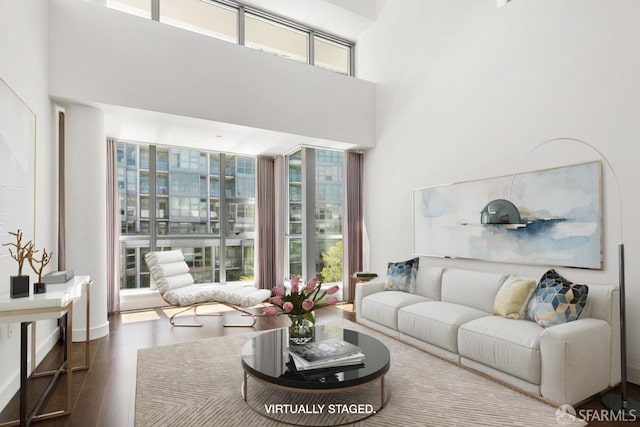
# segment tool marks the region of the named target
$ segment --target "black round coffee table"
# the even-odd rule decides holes
[[[362,406],[344,407],[345,410],[362,410],[363,419],[374,414],[385,406],[384,377],[390,366],[390,352],[382,342],[361,332],[329,326],[319,325],[314,328],[314,341],[320,341],[332,338],[337,338],[358,346],[365,356],[363,364],[352,366],[331,368],[315,371],[297,371],[289,356],[289,340],[287,328],[268,331],[253,338],[244,345],[241,352],[241,362],[244,372],[242,392],[245,401],[248,402],[248,394],[247,385],[249,376],[268,386],[287,391],[299,393],[335,393],[362,388],[378,380],[380,381],[380,405],[375,408],[371,405]],[[340,407],[335,408],[328,406],[321,407],[323,411],[340,410]],[[268,413],[261,414],[270,418]]]

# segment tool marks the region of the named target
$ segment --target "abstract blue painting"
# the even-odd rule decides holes
[[[538,264],[595,269],[602,269],[602,204],[601,161],[587,163],[493,178],[414,190],[414,251],[416,255],[464,258],[527,264]],[[484,225],[480,224],[481,212],[487,203],[496,199],[508,199],[519,208],[523,224],[511,225]]]

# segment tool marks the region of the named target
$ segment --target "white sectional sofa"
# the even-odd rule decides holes
[[[610,286],[590,286],[586,305],[578,320],[546,328],[531,320],[516,320],[492,315],[493,300],[506,275],[466,270],[421,265],[417,273],[416,292],[386,291],[384,278],[357,284],[355,297],[356,317],[358,322],[451,361],[476,370],[524,391],[537,395],[555,404],[576,404],[620,382],[619,305],[617,288]]]

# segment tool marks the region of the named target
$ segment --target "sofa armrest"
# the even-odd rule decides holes
[[[385,283],[384,279],[379,278],[366,282],[356,283],[354,304],[356,311],[356,320],[359,320],[362,316],[362,299],[368,295],[379,292],[384,291]]]
[[[611,326],[601,319],[586,318],[547,328],[542,331],[540,338],[541,366],[541,393],[542,397],[558,404],[568,404],[573,405],[584,400],[605,389],[609,386],[609,374],[611,338]]]

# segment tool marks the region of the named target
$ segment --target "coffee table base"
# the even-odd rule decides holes
[[[274,384],[253,376],[245,370],[242,384],[241,393],[249,408],[260,415],[272,420],[291,425],[323,425],[332,426],[349,424],[369,418],[384,408],[388,397],[385,393],[384,375],[367,382],[357,385],[348,387],[331,389],[307,389],[290,387]],[[273,401],[269,403],[262,403],[249,402],[248,395],[248,386],[249,378],[255,380],[262,388],[260,392],[256,392],[258,400],[260,394],[267,395]],[[379,394],[371,390],[363,396],[362,393],[353,394],[348,393],[356,389],[361,390],[373,385],[376,381],[380,381]],[[375,394],[380,397],[380,405],[376,409],[372,403],[354,403],[357,397],[373,400]],[[332,399],[327,395],[337,395],[341,393],[345,394],[337,399]],[[319,395],[319,399],[315,400],[310,395]],[[285,420],[286,416],[294,418],[290,421]]]

